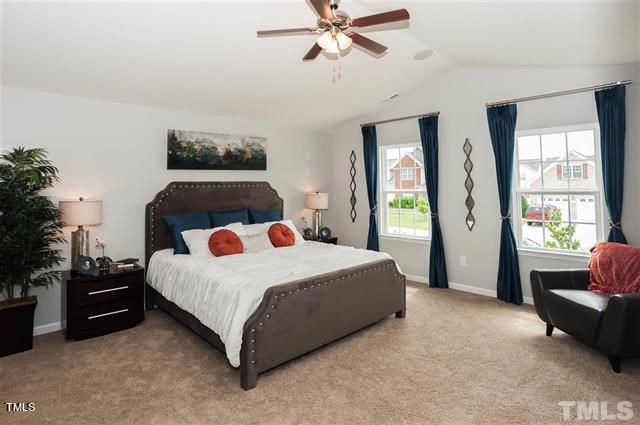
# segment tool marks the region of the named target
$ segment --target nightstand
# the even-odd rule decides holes
[[[63,324],[66,320],[66,338],[80,340],[133,327],[138,323],[144,320],[144,268],[137,265],[132,269],[121,271],[96,272],[92,275],[83,276],[74,271],[66,271],[63,275]]]
[[[324,243],[337,245],[338,238],[336,237],[332,237],[325,239],[318,239],[314,237],[304,237],[304,239],[308,241],[312,241]]]

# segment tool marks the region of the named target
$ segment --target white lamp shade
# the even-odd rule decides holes
[[[348,49],[352,44],[352,39],[342,32],[338,32],[336,35],[336,40],[340,49],[343,50]]]
[[[78,201],[60,201],[59,205],[62,215],[62,221],[64,225],[71,226],[75,225],[80,226],[88,226],[101,224],[102,218],[102,200],[92,201],[76,200]]]
[[[335,40],[331,31],[325,31],[317,40],[318,45],[324,49],[327,49],[336,44],[336,40]]]
[[[312,193],[307,193],[305,196],[305,207],[309,209],[318,210],[327,210],[329,207],[329,201],[327,193],[314,192]]]

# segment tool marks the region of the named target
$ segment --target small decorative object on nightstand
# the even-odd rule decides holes
[[[64,272],[63,299],[63,324],[66,320],[66,338],[80,340],[133,327],[144,319],[144,268],[137,265],[132,269],[118,271],[112,267],[110,271],[95,271],[90,275],[83,276],[72,271]]]
[[[330,238],[332,233],[329,227],[322,227],[320,230],[319,235],[319,239],[325,240]]]
[[[305,216],[303,215],[301,218],[301,220],[303,224],[303,236],[306,238],[313,238],[313,230],[309,227]]]
[[[105,255],[105,250],[106,242],[100,238],[96,238],[95,243],[96,248],[102,249],[102,256],[95,259],[98,265],[100,270],[109,270],[110,266],[113,262],[111,258]]]
[[[82,276],[86,276],[94,274],[96,270],[96,264],[92,257],[86,256],[82,256],[78,258],[78,263],[77,267],[75,271]]]

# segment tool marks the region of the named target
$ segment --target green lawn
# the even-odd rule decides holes
[[[414,223],[413,210],[408,210],[406,209],[402,210],[395,208],[388,208],[388,227],[399,227],[409,229],[413,229]],[[430,218],[428,214],[421,214],[417,213],[415,217],[415,225],[417,230],[422,230],[427,231],[429,227],[429,222]]]

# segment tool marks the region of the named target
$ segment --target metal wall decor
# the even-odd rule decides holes
[[[472,210],[475,205],[475,203],[471,195],[472,190],[474,186],[474,183],[471,177],[471,172],[473,168],[473,164],[470,158],[470,155],[472,150],[472,146],[467,137],[463,146],[463,150],[466,156],[466,159],[464,163],[464,168],[466,172],[465,187],[467,191],[467,196],[465,200],[465,204],[468,210],[468,213],[466,219],[466,224],[470,232],[472,230],[475,224],[475,218],[472,213]]]
[[[356,185],[355,181],[356,171],[355,165],[356,157],[355,153],[352,149],[350,156],[350,160],[351,164],[350,171],[351,180],[350,185],[351,194],[350,201],[351,207],[350,216],[353,224],[356,219],[357,213],[355,209],[356,201],[356,197],[355,195]]]

